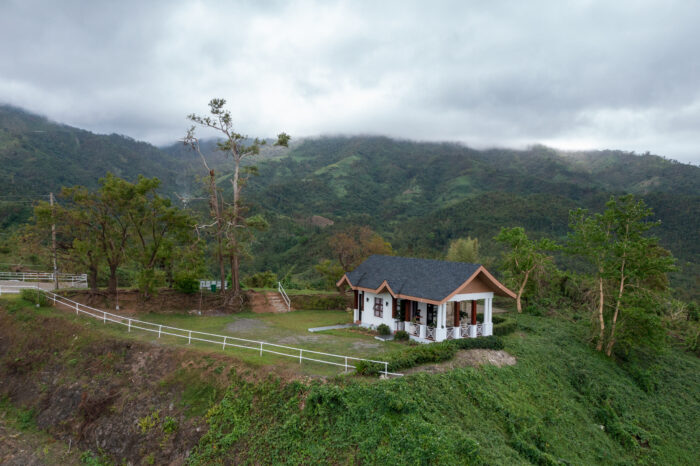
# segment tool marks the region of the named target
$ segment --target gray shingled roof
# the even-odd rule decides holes
[[[394,293],[436,301],[440,301],[453,292],[476,272],[480,264],[464,263],[380,255],[372,255],[355,269],[346,274],[352,286],[376,289],[386,280]]]

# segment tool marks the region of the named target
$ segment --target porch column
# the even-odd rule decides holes
[[[492,313],[492,304],[493,298],[486,298],[484,305],[484,311],[483,334],[485,336],[489,336],[493,334]]]
[[[460,325],[460,303],[461,302],[458,301],[454,302],[454,308],[453,315],[454,319],[453,326],[455,327],[459,327]]]
[[[353,290],[354,294],[354,298],[353,317],[353,322],[357,322],[359,319],[359,294],[358,290]]]
[[[446,328],[445,330],[446,322],[446,304],[445,303],[438,305],[437,309],[438,315],[436,329],[435,341],[442,341],[446,339]]]
[[[471,300],[471,324],[469,327],[469,337],[473,338],[477,337],[477,304],[476,300]]]

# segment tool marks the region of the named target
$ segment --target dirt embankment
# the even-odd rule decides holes
[[[187,313],[216,314],[221,312],[222,302],[221,294],[203,290],[199,293],[191,294],[185,294],[171,289],[162,289],[154,296],[144,299],[137,290],[119,290],[118,298],[103,291],[95,293],[88,290],[64,290],[61,294],[77,302],[104,310],[114,311],[119,304],[119,313],[124,315],[147,312],[164,313]],[[344,309],[352,305],[352,294],[345,295],[338,293],[323,294],[295,295],[290,296],[292,310],[307,309],[326,309],[330,310]],[[263,292],[250,291],[245,291],[246,301],[243,308],[258,312],[287,312],[286,306],[278,292],[271,291]]]
[[[135,464],[182,464],[206,430],[204,416],[208,407],[220,399],[226,386],[238,377],[255,378],[267,376],[263,371],[254,372],[238,361],[222,356],[110,338],[41,309],[25,308],[7,302],[0,305],[0,398],[25,413],[31,413],[32,424],[59,440],[74,447]]]
[[[110,295],[104,291],[94,293],[87,290],[70,290],[62,291],[61,294],[79,303],[110,311],[116,310],[117,303],[121,314],[129,314],[139,312],[177,313],[186,312],[201,312],[205,314],[218,311],[222,304],[221,294],[204,290],[200,293],[188,294],[168,289],[164,289],[148,299],[144,299],[137,290],[119,290],[118,297]]]

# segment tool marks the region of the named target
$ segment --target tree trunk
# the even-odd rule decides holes
[[[217,238],[218,248],[217,255],[218,257],[221,288],[222,292],[225,288],[226,278],[225,273],[225,269],[223,252],[221,235],[217,233]]]
[[[240,286],[239,265],[239,256],[236,254],[232,254],[232,263],[231,267],[232,273],[232,290],[234,294],[239,294],[241,290]]]
[[[117,293],[117,266],[115,265],[109,265],[109,269],[110,273],[108,281],[108,293],[114,295]]]
[[[608,342],[606,349],[606,355],[611,357],[612,350],[615,343],[615,336],[616,324],[618,317],[621,303],[621,299],[623,292],[625,279],[623,275],[620,281],[620,286],[618,295],[616,303],[615,311],[613,317],[610,334]],[[624,270],[624,264],[623,267]]]
[[[522,309],[521,298],[528,280],[530,272],[534,269],[530,269],[526,271],[525,276],[516,296],[516,305],[518,313],[522,313]]]
[[[89,288],[92,293],[97,293],[98,291],[97,280],[98,282],[98,272],[97,267],[91,266],[90,266],[88,271],[89,271],[87,279],[88,279],[88,284]]]
[[[601,275],[599,278],[599,304],[598,308],[599,330],[599,339],[596,346],[596,351],[602,351],[603,347],[604,339],[604,331],[605,327],[603,310],[604,312],[604,298],[603,279]]]

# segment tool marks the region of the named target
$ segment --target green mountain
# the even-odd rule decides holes
[[[261,175],[252,179],[248,188],[248,200],[272,222],[272,229],[261,235],[248,271],[270,269],[283,276],[295,264],[294,273],[308,271],[321,257],[331,257],[326,238],[350,224],[366,224],[386,238],[400,254],[443,257],[450,240],[468,235],[479,238],[485,255],[496,255],[498,250],[492,239],[501,227],[521,225],[535,235],[562,239],[566,236],[569,210],[580,207],[600,211],[611,195],[633,193],[641,197],[651,206],[662,223],[657,232],[664,246],[680,259],[681,270],[673,279],[684,291],[697,296],[700,258],[700,243],[696,240],[700,227],[700,167],[683,164],[650,154],[638,155],[619,151],[563,152],[540,146],[524,150],[495,149],[479,151],[458,144],[399,141],[381,137],[326,137],[305,140],[281,155],[265,158],[257,164]],[[323,228],[312,224],[309,219],[316,214],[336,222],[333,226]]]
[[[569,210],[579,207],[599,211],[612,194],[633,193],[643,198],[662,222],[657,231],[663,245],[678,258],[681,269],[674,277],[674,283],[687,296],[698,296],[700,269],[700,168],[649,154],[640,155],[618,151],[564,152],[538,145],[525,150],[494,149],[477,150],[455,143],[425,143],[379,137],[325,137],[295,141],[290,149],[266,147],[256,161],[260,175],[251,179],[244,193],[254,212],[261,213],[271,222],[271,228],[259,236],[251,258],[243,263],[246,274],[270,269],[280,275],[292,274],[298,281],[313,282],[319,279],[312,266],[331,255],[326,239],[349,225],[368,225],[387,239],[398,253],[442,258],[450,240],[468,235],[479,238],[484,256],[495,256],[499,251],[492,238],[502,226],[522,225],[535,236],[565,237]],[[32,199],[77,183],[93,187],[108,171],[131,180],[140,175],[160,177],[163,194],[196,198],[188,205],[206,215],[203,185],[195,178],[205,173],[197,156],[181,144],[160,148],[119,135],[101,135],[53,122],[10,106],[0,107],[0,229],[24,221],[30,215]],[[226,189],[231,163],[216,149],[215,141],[203,141],[202,148]],[[325,228],[310,220],[317,215],[335,222]]]

